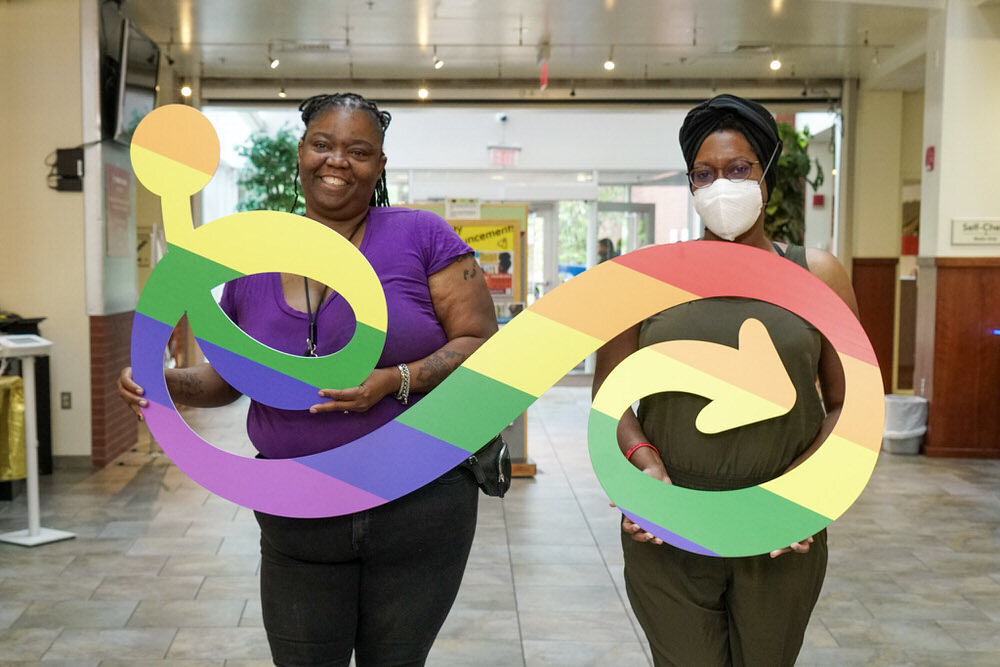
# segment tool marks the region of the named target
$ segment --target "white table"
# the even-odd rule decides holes
[[[25,546],[36,546],[57,541],[74,538],[74,533],[40,527],[37,422],[35,408],[35,357],[46,356],[52,345],[51,341],[32,334],[0,336],[0,358],[16,358],[22,360],[22,374],[24,386],[25,410],[25,436],[26,456],[28,529],[0,534],[0,541]]]

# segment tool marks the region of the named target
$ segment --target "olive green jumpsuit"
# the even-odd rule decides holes
[[[667,544],[640,543],[622,534],[627,594],[650,643],[655,664],[707,667],[718,665],[793,665],[822,585],[827,563],[826,531],[817,534],[808,554],[788,553],[773,559],[767,554],[736,559],[693,554]],[[757,485],[780,475],[815,439],[825,415],[816,384],[821,345],[821,334],[803,318],[770,303],[740,298],[713,298],[691,302],[654,315],[641,324],[640,347],[668,340],[704,340],[737,348],[739,328],[747,318],[756,318],[765,324],[798,394],[793,409],[783,416],[712,435],[701,434],[694,426],[696,416],[710,399],[682,392],[665,392],[641,399],[637,416],[647,438],[658,448],[673,484],[699,490],[722,491]],[[804,247],[789,246],[786,257],[806,268]]]

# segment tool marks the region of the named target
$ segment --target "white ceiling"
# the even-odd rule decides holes
[[[524,99],[528,101],[634,100],[701,98],[707,88],[758,91],[758,97],[824,99],[845,78],[858,78],[866,87],[915,91],[923,87],[924,44],[929,16],[943,7],[943,1],[759,0],[383,0],[125,0],[124,11],[169,54],[179,77],[202,77],[202,98],[275,100],[278,87],[285,86],[291,98],[334,87],[380,88],[380,98],[412,99],[416,86],[427,85],[434,99]],[[539,56],[548,58],[549,89],[539,91]],[[609,73],[601,66],[612,51],[617,67]],[[767,65],[775,55],[784,63],[775,73]],[[277,70],[268,67],[269,52],[281,60]],[[446,64],[437,71],[431,65],[435,52]]]

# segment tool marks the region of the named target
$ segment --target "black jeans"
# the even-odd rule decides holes
[[[317,519],[293,519],[256,512],[261,531],[261,590],[263,619],[275,665],[347,666],[354,650],[357,667],[423,665],[457,594],[474,537],[479,489],[469,474],[456,468],[406,496],[373,509],[346,516]]]

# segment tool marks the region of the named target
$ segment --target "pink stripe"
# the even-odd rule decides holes
[[[291,460],[269,460],[245,458],[218,449],[194,433],[175,410],[151,401],[143,413],[158,442],[174,463],[195,481],[214,493],[242,506],[268,513],[287,517],[314,518],[348,514],[384,504],[387,500]],[[272,494],[263,490],[272,489]]]

